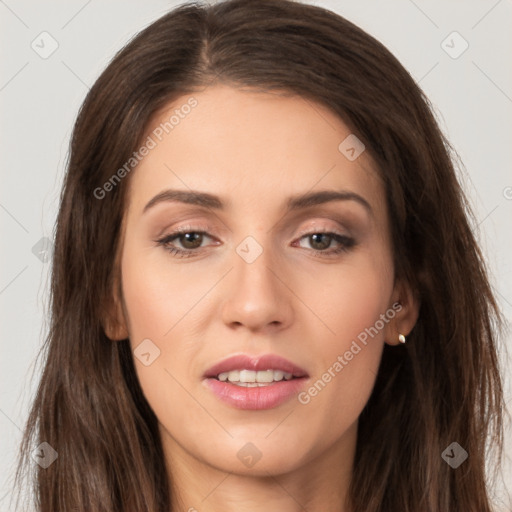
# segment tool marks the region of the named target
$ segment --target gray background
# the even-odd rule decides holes
[[[85,94],[116,51],[138,31],[181,2],[157,0],[144,1],[126,0],[68,0],[39,2],[35,0],[0,0],[1,72],[0,76],[1,148],[0,228],[1,232],[0,289],[1,338],[0,389],[0,511],[7,511],[16,452],[32,395],[35,391],[40,370],[33,361],[48,329],[47,315],[50,249],[41,240],[52,235],[72,125]],[[509,324],[512,318],[512,241],[510,225],[512,210],[512,66],[512,0],[433,1],[421,0],[362,1],[318,0],[313,3],[333,10],[351,20],[385,44],[399,59],[420,85],[434,105],[441,127],[457,150],[465,166],[461,178],[476,212],[478,236],[492,273],[493,286]],[[505,482],[512,482],[511,459],[512,450],[511,431],[508,425]],[[504,502],[504,487],[495,491],[496,511],[512,510]],[[50,50],[52,44],[59,44],[53,54],[44,59],[39,55]],[[510,383],[506,381],[507,404],[512,405]],[[509,335],[500,350],[504,360],[505,344],[511,346]],[[510,360],[504,361],[508,374],[512,373]],[[449,34],[456,30],[464,39]],[[469,46],[460,56],[466,40]]]

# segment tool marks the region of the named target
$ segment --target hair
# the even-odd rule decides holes
[[[155,415],[144,396],[135,372],[129,340],[111,341],[104,330],[116,293],[120,293],[118,258],[129,175],[124,178],[101,200],[94,193],[138,150],[153,115],[173,100],[216,84],[305,98],[331,109],[363,142],[383,180],[390,219],[396,278],[408,282],[421,302],[418,320],[405,345],[385,346],[373,392],[359,419],[357,444],[349,497],[354,511],[377,512],[490,512],[492,508],[486,460],[493,449],[497,452],[496,468],[501,462],[504,404],[497,345],[503,322],[492,291],[484,261],[471,227],[472,213],[456,175],[455,152],[437,125],[432,105],[410,75],[385,46],[346,19],[326,9],[290,0],[230,0],[210,5],[193,1],[179,6],[145,28],[118,52],[87,94],[74,125],[56,225],[51,279],[49,331],[39,354],[45,360],[21,445],[16,481],[30,473],[37,512],[170,511],[171,490]],[[57,451],[58,459],[46,470],[31,462],[30,452],[44,441]],[[441,453],[455,440],[470,456],[456,471],[442,459]]]

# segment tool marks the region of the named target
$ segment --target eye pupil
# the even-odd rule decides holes
[[[190,232],[182,235],[182,239],[183,237],[185,241],[186,242],[182,244],[188,249],[192,249],[195,248],[200,247],[202,240],[202,233]],[[192,244],[192,246],[186,245],[190,243]],[[199,243],[196,242],[199,240]]]
[[[321,250],[329,247],[331,241],[331,237],[327,234],[323,233],[316,233],[318,234],[314,234],[310,235],[311,240],[313,241],[312,246],[314,247]],[[327,238],[327,242],[322,242],[321,239],[323,237]],[[319,242],[320,247],[314,245],[318,243]]]

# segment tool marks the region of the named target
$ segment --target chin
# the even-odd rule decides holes
[[[236,462],[223,464],[222,465],[216,464],[217,469],[224,472],[242,476],[265,477],[283,475],[294,471],[301,467],[300,461],[296,459],[291,460],[287,457],[277,456],[272,455],[266,457],[262,456],[262,458],[252,465],[246,465],[237,460]]]
[[[212,450],[201,452],[201,461],[221,471],[241,475],[248,475],[265,477],[285,474],[298,469],[307,462],[307,453],[304,449],[304,443],[296,440],[288,445],[281,439],[277,437],[273,440],[261,438],[250,441],[251,437],[243,436],[230,440],[226,446],[218,445],[212,454]]]

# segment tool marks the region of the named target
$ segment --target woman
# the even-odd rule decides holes
[[[21,464],[37,461],[37,511],[126,511],[295,510],[447,512],[493,510],[486,483],[486,439],[501,452],[503,396],[495,346],[500,317],[470,225],[466,203],[456,178],[449,145],[436,124],[427,99],[398,61],[377,41],[346,20],[325,9],[289,1],[229,1],[210,6],[184,4],[146,28],[117,55],[91,89],[77,118],[57,223],[52,278],[52,319],[43,374],[27,425]]]

